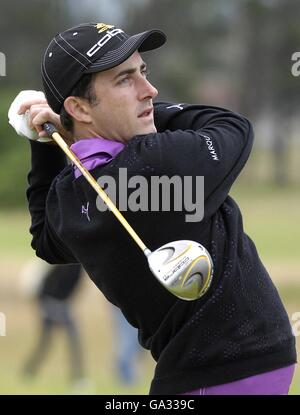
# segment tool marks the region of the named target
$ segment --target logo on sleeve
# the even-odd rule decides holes
[[[201,133],[198,134],[205,139],[205,142],[207,146],[213,160],[215,161],[219,161],[218,155],[217,154],[214,148],[213,143],[210,137]]]

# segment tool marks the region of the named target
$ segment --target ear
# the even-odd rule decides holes
[[[64,104],[65,109],[68,114],[73,117],[76,121],[83,123],[91,123],[92,119],[90,115],[90,107],[88,102],[87,101],[80,98],[78,97],[70,96],[65,99]]]

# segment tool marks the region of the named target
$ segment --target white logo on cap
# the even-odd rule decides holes
[[[96,53],[112,38],[117,35],[121,33],[124,33],[124,31],[120,29],[114,29],[112,30],[108,30],[104,36],[94,45],[88,50],[87,54],[90,58],[91,57]]]

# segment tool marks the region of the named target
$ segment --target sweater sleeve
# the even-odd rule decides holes
[[[30,141],[31,151],[31,169],[28,176],[28,180],[29,186],[26,193],[29,205],[29,209],[31,217],[31,223],[30,232],[32,235],[32,240],[31,245],[36,252],[37,256],[52,264],[69,263],[73,263],[77,262],[51,226],[48,220],[47,213],[47,198],[49,190],[55,178],[64,168],[67,164],[65,155],[59,147],[40,143],[38,142]]]
[[[180,104],[176,106],[168,103],[156,103],[155,108],[155,117],[158,133],[146,136],[141,149],[148,158],[148,162],[154,164],[159,175],[200,176],[204,176],[204,219],[210,217],[226,199],[232,185],[244,166],[250,154],[253,143],[253,130],[251,124],[245,117],[225,109],[209,106]]]

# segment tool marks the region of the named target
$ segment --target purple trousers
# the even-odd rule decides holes
[[[253,376],[240,380],[220,385],[202,388],[181,394],[184,395],[287,395],[291,384],[295,368],[295,364],[287,367],[281,368],[276,370]]]

